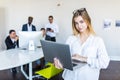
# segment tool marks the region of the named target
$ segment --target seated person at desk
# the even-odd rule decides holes
[[[36,31],[36,28],[33,24],[32,26],[33,17],[29,16],[28,19],[28,23],[23,25],[22,27],[22,31]]]
[[[37,70],[41,69],[45,67],[45,60],[43,56],[40,60],[37,60],[36,64],[37,62],[36,70]],[[46,33],[45,28],[41,28],[40,30],[42,33],[41,39],[44,40],[45,40],[45,37]]]
[[[9,36],[6,37],[5,42],[7,49],[7,50],[10,49],[18,48],[19,47],[18,40],[18,36],[16,34],[15,30],[10,30],[9,32]],[[16,68],[12,68],[12,72],[15,72],[16,74]]]
[[[45,28],[41,28],[40,31],[42,31],[42,38],[40,39],[44,40],[45,38],[46,33]]]

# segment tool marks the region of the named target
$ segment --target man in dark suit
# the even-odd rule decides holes
[[[36,31],[36,28],[33,24],[32,26],[33,17],[29,16],[28,19],[28,23],[23,25],[22,27],[22,31]],[[23,66],[26,71],[28,71],[29,64],[28,66],[28,64]],[[31,36],[32,36],[32,35],[31,34]]]
[[[19,42],[18,44],[19,40],[18,42],[18,36],[16,34],[15,30],[10,30],[9,33],[10,34],[6,37],[5,42],[7,49],[7,50],[10,49],[18,48],[19,46]],[[15,73],[16,73],[16,68],[12,68],[12,72]]]
[[[36,31],[36,28],[33,24],[32,26],[33,17],[29,16],[28,19],[28,23],[23,25],[22,27],[22,31]]]

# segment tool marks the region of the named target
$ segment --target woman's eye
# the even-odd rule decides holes
[[[82,20],[78,22],[75,22],[75,25],[82,24],[85,22]]]
[[[75,25],[78,25],[77,21],[76,23],[75,21]]]
[[[84,23],[84,21],[80,21],[80,23]]]

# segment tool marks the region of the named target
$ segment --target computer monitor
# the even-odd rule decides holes
[[[34,42],[35,48],[42,46],[41,45],[40,41],[42,38],[42,32],[40,31],[29,31],[31,32],[27,31],[19,31],[19,48],[26,49],[30,48],[29,47],[29,42],[32,41]]]

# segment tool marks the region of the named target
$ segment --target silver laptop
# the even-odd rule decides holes
[[[74,60],[75,64],[73,64],[71,57],[69,45],[65,44],[62,44],[54,42],[42,40],[40,40],[42,46],[43,52],[45,59],[45,61],[52,62],[53,64],[54,61],[53,60],[55,57],[59,59],[62,64],[64,68],[71,70],[73,70],[73,66],[75,66],[79,63],[81,62]],[[82,67],[84,64],[83,62]]]

